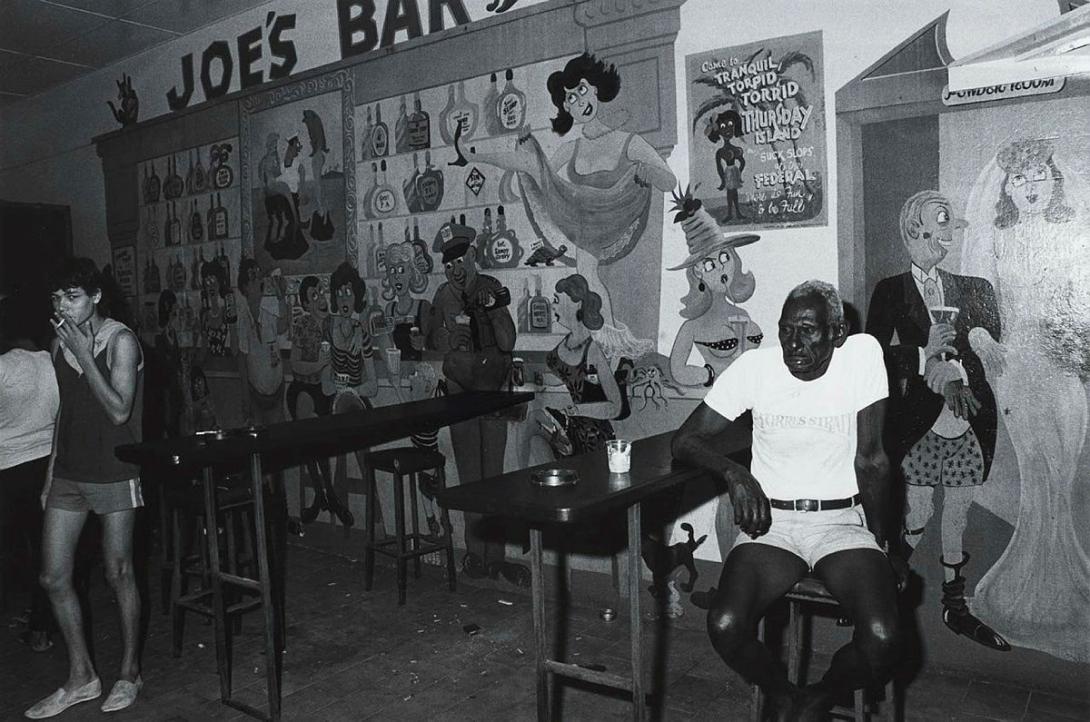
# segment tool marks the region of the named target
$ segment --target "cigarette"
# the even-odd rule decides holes
[[[58,328],[64,325],[66,318],[58,315],[56,325]]]

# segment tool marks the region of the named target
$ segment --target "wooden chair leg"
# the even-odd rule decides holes
[[[853,718],[855,722],[866,722],[870,716],[867,709],[866,694],[864,689],[856,689],[853,696],[854,702],[854,711]]]
[[[804,616],[801,609],[801,602],[789,601],[788,679],[795,684],[800,684],[801,653],[804,637]]]
[[[375,553],[374,549],[375,541],[376,504],[377,500],[375,470],[369,465],[365,465],[363,469],[365,506],[364,575],[364,590],[371,591],[373,584]]]
[[[398,552],[396,561],[397,567],[398,605],[404,605],[406,599],[407,569],[406,558],[407,548],[405,530],[405,520],[404,477],[399,473],[394,472],[395,507],[395,529]]]
[[[409,476],[409,493],[411,505],[411,527],[412,531],[411,542],[413,552],[414,578],[420,579],[422,571],[422,564],[420,555],[414,553],[419,551],[421,543],[419,525],[419,514],[418,495],[417,488],[419,480],[419,473],[415,473]]]
[[[763,709],[764,699],[762,691],[755,683],[752,687],[752,713],[751,718],[752,722],[761,722],[764,710]],[[758,643],[763,644],[765,639],[765,621],[763,617],[758,623],[757,628],[757,639]]]
[[[183,593],[183,577],[182,568],[185,552],[181,543],[181,512],[176,508],[170,511],[170,524],[171,574],[169,610],[172,632],[171,642],[172,656],[176,658],[181,656],[181,643],[183,631],[184,610],[176,603]]]

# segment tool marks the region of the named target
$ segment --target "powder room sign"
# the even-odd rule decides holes
[[[821,32],[775,38],[686,56],[690,144],[690,166],[695,194],[722,227],[773,227],[823,225],[827,222],[826,156],[822,46]]]

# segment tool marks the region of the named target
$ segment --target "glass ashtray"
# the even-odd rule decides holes
[[[574,485],[579,481],[579,477],[576,471],[569,469],[552,468],[539,470],[532,472],[530,479],[533,484],[545,487],[558,487]]]

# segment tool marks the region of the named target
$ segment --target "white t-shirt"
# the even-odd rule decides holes
[[[814,381],[803,381],[790,374],[778,347],[756,349],[744,353],[718,378],[704,400],[709,407],[731,421],[749,409],[753,411],[752,473],[769,498],[788,500],[800,498],[837,499],[853,496],[859,491],[854,466],[857,444],[857,412],[888,395],[888,381],[881,348],[875,337],[865,334],[848,336],[841,348],[836,348],[826,372]]]
[[[51,358],[48,351],[33,352],[20,349],[13,349],[0,356],[0,469],[5,469],[49,455],[52,450],[52,441],[55,421],[59,407],[59,392]]]

